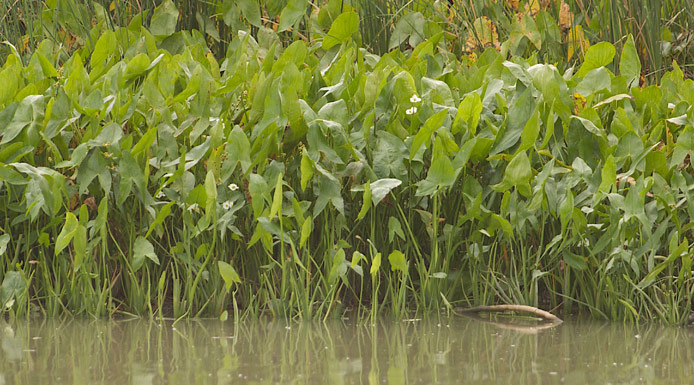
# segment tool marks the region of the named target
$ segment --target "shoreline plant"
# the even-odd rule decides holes
[[[81,45],[69,54],[53,40],[43,40],[28,58],[10,43],[0,74],[0,307],[14,316],[100,315],[130,314],[154,317],[257,317],[260,313],[303,319],[327,318],[352,309],[365,318],[499,303],[519,304],[622,320],[657,320],[672,324],[688,323],[691,312],[691,152],[694,148],[694,84],[675,63],[656,86],[641,82],[642,67],[635,39],[628,35],[619,51],[608,41],[587,46],[581,64],[561,70],[533,55],[517,56],[509,43],[488,47],[477,56],[460,56],[451,51],[447,32],[430,27],[422,39],[411,34],[383,56],[364,49],[357,10],[332,1],[306,15],[295,9],[285,27],[307,22],[311,37],[288,42],[273,29],[238,30],[220,59],[208,48],[209,37],[196,30],[177,30],[180,10],[169,0],[153,10],[148,28],[143,27],[144,14],[134,16],[127,26],[115,27],[101,21],[88,29],[94,43]]]

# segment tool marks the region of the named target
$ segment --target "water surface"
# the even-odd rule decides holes
[[[0,384],[136,384],[435,384],[574,384],[691,383],[694,379],[694,335],[692,329],[591,322],[567,322],[551,328],[542,328],[484,322],[462,317],[429,320],[383,321],[373,324],[362,324],[347,320],[322,322],[250,321],[241,323],[214,321],[163,322],[138,320],[122,321],[32,321],[0,322]]]

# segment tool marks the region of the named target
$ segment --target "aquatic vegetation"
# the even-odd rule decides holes
[[[208,48],[209,37],[198,31],[177,30],[176,6],[168,0],[153,11],[148,29],[136,15],[125,28],[96,23],[89,31],[95,43],[82,45],[69,55],[52,40],[44,40],[27,59],[12,44],[0,72],[0,150],[0,306],[13,314],[57,314],[244,317],[266,312],[278,316],[322,319],[352,308],[364,316],[500,303],[579,311],[610,319],[657,319],[670,323],[687,323],[691,308],[690,189],[694,125],[690,117],[693,84],[675,63],[656,86],[640,84],[641,65],[635,40],[630,35],[619,49],[606,41],[589,46],[580,65],[564,70],[492,45],[473,60],[450,51],[450,35],[438,31],[380,56],[361,47],[360,19],[351,7],[336,13],[332,3],[318,10],[312,36],[286,41],[275,31],[256,27],[255,34],[239,29],[220,58]],[[303,24],[302,13],[295,12],[290,20]]]

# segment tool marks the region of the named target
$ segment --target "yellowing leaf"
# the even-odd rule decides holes
[[[484,48],[490,46],[497,48],[499,47],[498,33],[495,25],[486,16],[482,16],[474,21],[472,27],[468,32],[468,37],[464,48],[466,53],[479,48]]]
[[[586,38],[583,31],[581,26],[578,25],[571,28],[568,32],[566,37],[568,46],[568,59],[571,59],[575,53],[579,53],[582,57],[591,45]]]

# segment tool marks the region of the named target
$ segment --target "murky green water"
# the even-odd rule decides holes
[[[694,330],[685,328],[637,327],[591,322],[566,322],[555,327],[543,329],[486,323],[461,317],[424,321],[382,322],[375,325],[358,325],[350,321],[319,323],[289,323],[282,321],[241,323],[210,321],[181,322],[177,324],[142,321],[57,321],[1,323],[0,384],[280,384],[524,384],[691,383],[694,379]]]

